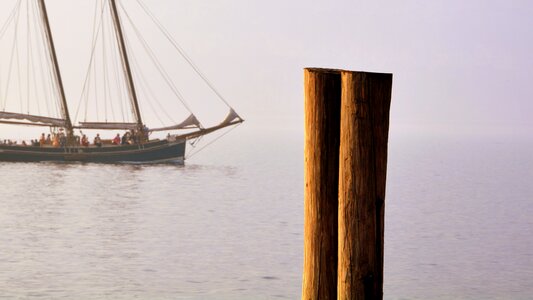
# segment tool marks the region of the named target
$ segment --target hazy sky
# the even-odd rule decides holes
[[[533,125],[530,117],[533,107],[533,1],[441,0],[427,1],[279,1],[220,0],[214,1],[190,0],[143,0],[224,96],[247,121],[247,126],[301,129],[303,125],[303,67],[326,67],[394,73],[392,117],[392,127],[406,130],[451,131],[529,132]],[[88,60],[94,0],[47,0],[68,96],[78,100]],[[0,11],[9,11],[15,1],[5,0],[0,3]],[[211,105],[193,104],[200,110],[212,110]],[[135,0],[121,0],[126,7],[135,6]],[[172,52],[165,52],[163,59],[174,59]],[[140,18],[138,26],[147,25]],[[187,101],[196,103],[196,98]]]

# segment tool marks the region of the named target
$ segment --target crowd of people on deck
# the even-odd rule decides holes
[[[52,133],[47,135],[43,132],[38,139],[32,139],[29,144],[23,141],[18,145],[16,141],[8,140],[0,140],[0,144],[9,145],[31,146],[38,147],[63,147],[67,145],[67,135],[61,131],[58,133]],[[148,130],[145,128],[144,136],[140,133],[134,130],[127,131],[121,136],[119,132],[113,139],[106,140],[102,140],[99,133],[97,133],[92,142],[92,146],[101,147],[105,144],[108,145],[132,145],[141,143],[141,140],[148,140]],[[88,136],[85,134],[81,133],[81,136],[74,136],[77,145],[88,147],[91,145]]]
[[[31,140],[31,145],[34,146],[41,146],[50,145],[54,147],[62,147],[66,145],[66,135],[62,132],[58,132],[60,133],[56,133],[48,134],[46,137],[44,133],[42,133],[39,139]]]

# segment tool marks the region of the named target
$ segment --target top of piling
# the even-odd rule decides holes
[[[392,76],[393,74],[392,73],[374,72],[362,71],[358,71],[342,69],[327,68],[311,67],[307,67],[303,69],[306,71],[320,73],[340,74],[343,73],[359,73],[370,74],[383,75],[387,75]]]

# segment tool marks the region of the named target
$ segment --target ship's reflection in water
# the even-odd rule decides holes
[[[292,154],[292,160],[249,160],[256,155],[282,155],[266,149],[253,153],[253,148],[235,151],[235,144],[226,146],[232,151],[216,154],[206,152],[204,160],[192,160],[183,165],[131,165],[28,163],[1,163],[2,200],[0,204],[0,294],[8,298],[127,299],[222,299],[293,298],[299,294],[300,286],[302,231],[301,201],[302,197],[302,167],[300,142],[291,150],[282,152]]]

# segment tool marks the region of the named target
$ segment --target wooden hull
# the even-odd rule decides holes
[[[23,162],[80,162],[103,163],[183,163],[184,159],[186,140],[173,141],[161,140],[154,140],[143,144],[118,146],[114,145],[106,145],[102,147],[85,147],[81,146],[71,147],[57,148],[46,146],[42,147],[34,146],[0,145],[0,161]]]

